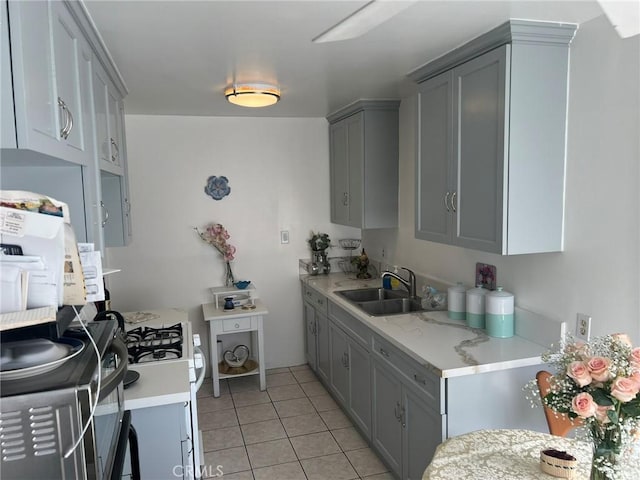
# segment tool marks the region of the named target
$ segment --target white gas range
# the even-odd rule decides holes
[[[143,478],[180,478],[189,479],[198,478],[202,459],[201,435],[198,429],[197,404],[197,394],[206,373],[206,363],[200,347],[200,337],[193,333],[186,311],[177,308],[124,313],[130,364],[128,369],[139,374],[139,378],[124,391],[126,409],[132,411],[132,423],[138,432],[140,449],[141,474]]]

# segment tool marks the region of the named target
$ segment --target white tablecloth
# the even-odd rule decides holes
[[[551,448],[568,452],[578,460],[578,468],[574,478],[588,480],[592,455],[592,450],[589,443],[578,440],[564,438],[543,433],[525,430],[482,430],[448,439],[438,447],[431,463],[424,473],[423,480],[450,480],[454,479],[475,480],[517,480],[540,479],[547,480],[555,478],[541,471],[539,458],[541,450]],[[636,480],[640,479],[640,467],[636,451],[634,456],[625,456],[623,477]]]

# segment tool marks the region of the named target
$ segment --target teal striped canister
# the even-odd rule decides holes
[[[486,295],[486,329],[489,336],[500,338],[508,338],[514,336],[515,330],[514,303],[514,295],[505,291],[499,286],[495,291],[491,292]]]
[[[466,288],[462,282],[458,282],[456,286],[449,287],[447,292],[448,312],[448,317],[452,319],[461,320],[465,320],[466,308]]]
[[[466,295],[466,321],[468,326],[474,328],[485,328],[485,297],[488,291],[479,284],[475,288],[467,290]]]

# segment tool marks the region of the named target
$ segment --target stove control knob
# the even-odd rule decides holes
[[[200,369],[204,367],[203,357],[201,354],[197,353],[195,354],[194,355],[194,364],[196,369]]]
[[[198,347],[201,346],[201,342],[200,335],[198,334],[193,334],[193,342],[194,346]]]

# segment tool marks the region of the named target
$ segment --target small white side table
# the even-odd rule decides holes
[[[220,304],[218,308],[215,303],[202,304],[204,320],[209,322],[211,368],[214,393],[214,397],[220,397],[219,380],[226,378],[234,378],[260,374],[260,390],[265,391],[266,385],[264,354],[263,323],[263,317],[267,315],[268,311],[260,299],[254,299],[255,309],[245,309],[238,307],[229,311],[225,311]],[[252,359],[258,363],[258,367],[248,373],[232,375],[219,373],[218,364],[222,359],[218,359],[217,344],[218,336],[241,332],[251,332],[251,344],[250,351]]]

